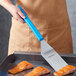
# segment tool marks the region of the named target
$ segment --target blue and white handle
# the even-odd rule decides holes
[[[30,28],[35,35],[39,41],[45,40],[44,39],[40,33],[31,21],[25,12],[21,7],[22,6],[18,6],[22,12],[25,16],[27,18],[24,18],[24,20]]]

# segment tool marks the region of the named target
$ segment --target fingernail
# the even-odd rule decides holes
[[[24,15],[23,18],[26,18]]]

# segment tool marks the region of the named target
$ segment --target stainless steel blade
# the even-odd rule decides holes
[[[41,54],[44,58],[52,67],[55,71],[57,71],[67,65],[68,65],[61,57],[47,42],[44,41],[46,40],[42,40],[41,43]]]

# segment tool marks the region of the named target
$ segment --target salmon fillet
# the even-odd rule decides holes
[[[21,61],[23,62],[20,62],[17,66],[12,69],[11,69],[7,72],[14,74],[18,73],[24,70],[33,68],[34,66],[30,63],[26,61]]]
[[[34,68],[32,71],[27,74],[24,75],[27,76],[38,76],[43,75],[49,73],[51,73],[49,72],[51,71],[46,68],[38,66],[39,67]]]
[[[55,76],[63,76],[74,72],[76,68],[75,66],[70,65],[66,65],[66,66],[59,70],[55,72],[54,73]]]

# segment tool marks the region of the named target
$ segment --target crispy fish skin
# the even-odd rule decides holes
[[[27,76],[38,76],[43,75],[51,72],[50,71],[50,70],[46,68],[38,66],[38,67],[35,68],[30,72],[24,75]]]
[[[20,62],[17,66],[12,69],[11,69],[7,72],[14,74],[18,73],[24,70],[33,68],[35,66],[30,63],[26,61],[21,61],[23,62]]]
[[[66,66],[59,70],[55,72],[54,73],[55,76],[63,76],[74,72],[76,68],[75,66],[70,65],[66,65]]]

